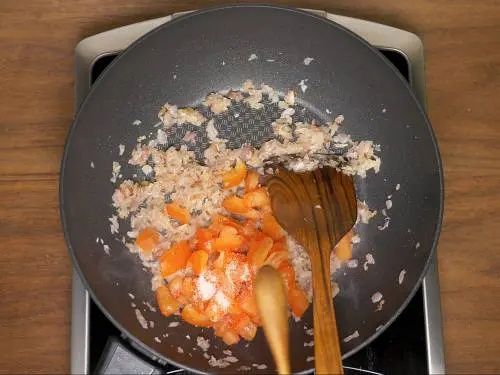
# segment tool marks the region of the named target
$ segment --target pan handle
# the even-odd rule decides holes
[[[153,366],[148,362],[141,358],[133,351],[121,343],[121,341],[117,338],[113,336],[109,337],[105,348],[96,367],[95,374],[124,374],[137,375],[163,374],[166,372],[157,367]]]

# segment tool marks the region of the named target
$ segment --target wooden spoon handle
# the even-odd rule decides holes
[[[315,362],[315,370],[316,374],[343,374],[342,360],[334,308],[332,298],[330,275],[330,258],[329,251],[315,249],[310,250],[312,271],[313,303]],[[319,239],[319,246],[330,246],[329,240],[323,240]]]
[[[260,268],[256,278],[256,287],[255,291],[257,304],[263,324],[264,332],[271,350],[279,374],[290,374],[288,331],[288,305],[285,285],[281,276],[276,269],[267,265]]]

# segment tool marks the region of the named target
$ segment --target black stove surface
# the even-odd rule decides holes
[[[409,304],[397,319],[377,338],[367,346],[343,362],[346,375],[363,374],[394,374],[417,375],[429,373],[426,353],[424,308],[422,288],[420,288]],[[110,338],[119,340],[133,353],[148,363],[153,361],[137,351],[122,339],[120,331],[107,319],[94,302],[90,298],[90,306],[89,373],[95,373],[102,355]],[[383,54],[398,70],[409,81],[410,67],[406,58],[402,53],[391,50],[380,50]],[[92,84],[117,55],[113,54],[100,57],[93,65],[91,75]],[[168,365],[162,369],[164,373],[180,373],[185,372]],[[160,366],[157,362],[153,366]]]

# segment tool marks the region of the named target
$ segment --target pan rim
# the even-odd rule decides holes
[[[108,67],[111,68],[120,61],[122,57],[129,53],[151,35],[170,26],[187,19],[205,14],[236,8],[268,8],[302,14],[313,18],[339,30],[346,32],[355,39],[362,43],[382,59],[407,87],[409,93],[422,116],[425,123],[432,142],[439,179],[439,204],[438,215],[432,240],[432,246],[429,252],[427,260],[417,281],[405,300],[383,327],[374,333],[353,349],[342,355],[342,359],[348,358],[367,346],[382,334],[399,316],[414,297],[420,287],[433,259],[437,253],[437,245],[442,227],[444,208],[444,177],[442,161],[436,137],[424,107],[425,103],[420,103],[408,83],[391,63],[386,60],[377,49],[361,37],[343,26],[322,16],[303,10],[288,6],[265,4],[230,4],[221,6],[210,7],[184,14],[150,31],[135,41],[116,58]],[[96,296],[96,292],[90,286],[81,268],[70,240],[65,213],[64,190],[64,180],[67,158],[70,148],[73,135],[88,101],[93,92],[98,89],[100,83],[111,69],[107,69],[94,83],[77,111],[67,135],[60,170],[59,198],[61,222],[64,236],[72,262],[74,268],[92,299],[104,314],[128,339],[133,341],[146,351],[163,359],[168,363],[195,373],[202,374],[206,372],[195,369],[188,365],[180,364],[158,352],[132,334],[119,323],[108,311]],[[303,374],[312,372],[313,368],[296,373]]]

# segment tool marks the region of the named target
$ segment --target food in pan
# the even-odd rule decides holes
[[[152,273],[152,284],[161,313],[166,316],[180,315],[184,321],[199,327],[212,327],[227,345],[236,344],[241,338],[252,341],[261,322],[254,299],[253,284],[257,270],[264,264],[271,264],[282,274],[286,286],[291,313],[298,320],[308,308],[311,297],[311,272],[307,253],[279,225],[273,215],[267,190],[261,183],[263,176],[273,172],[273,165],[280,163],[297,172],[328,166],[336,167],[344,173],[364,177],[369,169],[378,172],[381,160],[376,154],[378,147],[370,141],[355,141],[341,131],[343,118],[340,114],[333,122],[325,125],[294,121],[302,107],[296,101],[293,89],[280,96],[277,91],[266,85],[256,86],[250,81],[245,81],[240,90],[209,94],[198,108],[180,108],[167,102],[158,113],[161,121],[156,138],[144,143],[142,137],[131,154],[129,164],[138,167],[136,178],[122,180],[112,196],[117,215],[110,221],[115,224],[118,218],[130,222],[128,248],[139,255],[145,265]],[[247,106],[256,117],[259,111],[274,110],[277,114],[269,124],[271,138],[259,145],[243,145],[231,148],[227,139],[221,138],[222,131],[220,122],[238,118],[237,108]],[[334,250],[332,272],[342,262],[348,261],[352,256],[350,232]],[[169,132],[186,128],[181,141],[169,139]],[[203,141],[207,145],[197,159],[195,151]]]

